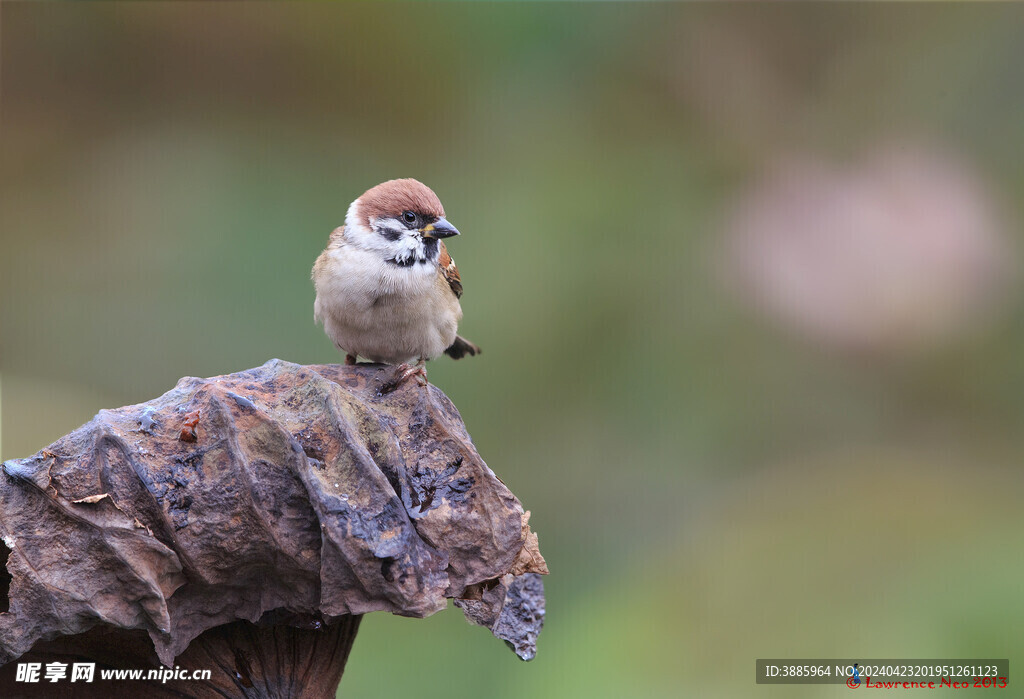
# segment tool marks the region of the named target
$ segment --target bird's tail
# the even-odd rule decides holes
[[[469,355],[474,356],[482,352],[480,347],[460,336],[456,336],[455,340],[451,346],[445,350],[445,354],[457,360]]]

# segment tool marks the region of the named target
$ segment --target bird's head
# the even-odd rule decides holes
[[[405,267],[437,261],[439,255],[438,240],[460,234],[446,219],[441,202],[432,190],[415,179],[396,179],[387,181],[370,189],[352,203],[346,215],[345,237],[355,246],[377,252],[387,261]]]

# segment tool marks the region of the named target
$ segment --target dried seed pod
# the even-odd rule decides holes
[[[30,458],[5,462],[0,480],[0,525],[9,580],[8,612],[0,614],[0,665],[29,653],[71,653],[110,662],[103,649],[147,633],[158,660],[171,667],[176,658],[217,657],[238,676],[214,685],[235,687],[241,696],[253,696],[241,679],[285,674],[296,669],[256,667],[237,658],[237,622],[259,622],[266,628],[292,628],[291,641],[302,645],[302,633],[333,628],[349,641],[335,660],[339,680],[359,615],[376,610],[421,618],[445,608],[447,598],[475,597],[466,617],[489,627],[528,660],[543,620],[543,589],[536,575],[547,571],[521,504],[479,457],[455,407],[439,389],[410,382],[383,396],[378,388],[394,378],[392,366],[302,366],[274,360],[259,368],[209,379],[185,378],[172,390],[149,403],[100,412],[92,421]],[[0,687],[12,671],[10,665],[0,670]],[[202,653],[188,645],[202,635]]]

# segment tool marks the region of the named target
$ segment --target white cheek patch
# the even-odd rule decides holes
[[[396,240],[407,232],[407,228],[400,222],[392,217],[385,219],[375,219],[370,222],[372,227],[379,233],[392,240]]]
[[[412,261],[426,261],[426,247],[421,237],[409,229],[400,221],[394,218],[371,220],[371,225],[380,239],[380,249],[385,250],[390,258],[401,264],[407,264]]]
[[[361,249],[380,251],[383,258],[393,260],[402,265],[408,265],[412,262],[427,262],[427,247],[418,233],[410,230],[399,220],[394,218],[381,218],[370,221],[370,229],[362,224],[357,200],[350,207],[346,216],[346,237]]]

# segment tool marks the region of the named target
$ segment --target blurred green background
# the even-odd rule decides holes
[[[276,357],[307,364],[341,359],[313,320],[309,268],[353,198],[385,178],[417,177],[435,189],[462,235],[449,245],[465,281],[463,333],[486,349],[478,359],[432,362],[429,375],[458,405],[480,452],[529,510],[548,564],[548,614],[536,661],[526,664],[453,608],[424,621],[373,613],[364,620],[339,693],[346,696],[644,697],[833,697],[846,687],[754,685],[758,657],[1023,657],[1024,321],[1018,277],[1024,150],[1024,7],[1017,5],[492,4],[148,3],[4,3],[2,7],[0,329],[1,458],[27,457],[106,408],[153,399],[185,375],[229,374]]]

